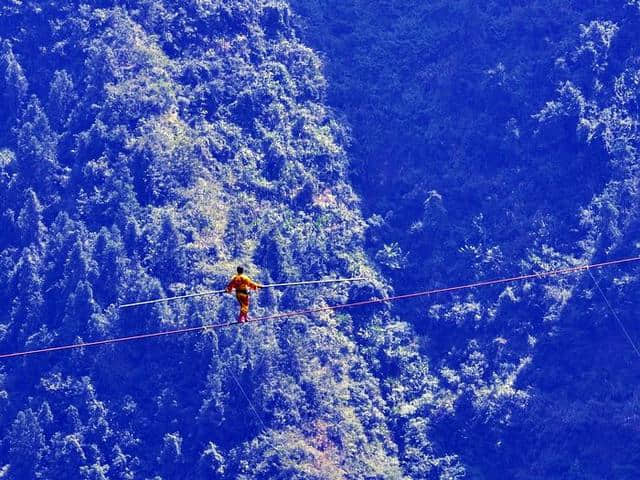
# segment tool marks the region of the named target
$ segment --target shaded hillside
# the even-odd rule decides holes
[[[366,246],[398,291],[443,286],[638,254],[638,118],[639,12],[637,2],[457,2],[323,2],[292,0],[302,37],[323,55],[329,84],[328,102],[352,129],[353,181],[371,225]],[[588,275],[534,283],[398,305],[396,312],[421,334],[422,351],[452,394],[453,415],[443,419],[429,410],[422,426],[428,438],[461,460],[460,478],[635,478],[639,462],[633,452],[640,438],[633,426],[637,407],[637,356]],[[627,267],[594,273],[636,342],[640,336],[632,311],[637,305],[637,268]],[[424,479],[416,459],[430,450],[427,442],[419,443],[410,419],[401,449],[407,456],[407,472]],[[420,413],[419,394],[411,411]]]
[[[0,351],[5,352],[233,320],[238,306],[228,295],[120,311],[119,303],[223,286],[238,263],[260,282],[359,275],[371,277],[371,283],[260,292],[253,300],[254,316],[373,297],[632,255],[638,253],[638,22],[638,2],[535,2],[524,5],[463,2],[292,2],[298,18],[284,1],[132,1],[7,2],[0,7],[0,302]],[[405,302],[392,311],[387,305],[248,325],[216,331],[3,361],[0,367],[0,478],[171,479],[175,478],[286,479],[637,478],[638,361],[589,276],[584,274]],[[627,266],[593,273],[634,340],[640,337],[634,321],[638,267]]]
[[[223,286],[237,264],[244,264],[253,277],[263,282],[361,274],[376,277],[361,248],[365,225],[359,214],[357,199],[346,181],[345,132],[323,103],[325,83],[316,55],[297,40],[290,25],[290,10],[283,2],[113,2],[11,2],[0,7],[0,93],[3,97],[0,134],[1,262],[0,350],[5,352],[232,320],[236,301],[228,296],[118,310],[119,303]],[[371,313],[358,317],[325,314],[219,331],[5,361],[0,368],[0,477],[15,479],[40,478],[132,479],[151,478],[402,478],[396,446],[386,422],[387,407],[372,371],[354,342],[353,333],[371,322]],[[260,293],[254,315],[339,302],[375,292],[375,287],[328,287]]]

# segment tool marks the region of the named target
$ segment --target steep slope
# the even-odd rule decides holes
[[[347,182],[346,132],[324,103],[326,85],[317,56],[295,38],[288,6],[279,1],[181,2],[53,2],[11,2],[0,7],[0,94],[3,98],[0,130],[1,280],[0,349],[4,352],[229,320],[235,315],[235,302],[228,296],[118,310],[119,303],[224,285],[237,263],[246,265],[250,274],[264,282],[325,276],[375,275],[362,248],[365,228],[357,198]],[[389,320],[383,307],[356,316],[325,314],[229,330],[4,361],[0,367],[0,476],[8,478],[284,478],[403,478],[386,417],[388,408],[366,357],[374,358],[385,345],[360,349],[355,335]],[[328,287],[260,293],[253,311],[256,315],[349,300],[381,292],[380,286]]]
[[[416,285],[443,286],[638,254],[638,83],[638,2],[450,2],[324,2],[293,0],[303,38],[324,55],[329,83],[329,102],[352,128],[353,183],[361,194],[370,227],[366,245],[397,290],[409,291]],[[640,437],[633,426],[637,404],[636,354],[589,276],[582,276],[496,288],[401,305],[395,311],[420,334],[422,358],[433,366],[442,392],[449,392],[448,410],[432,409],[428,396],[413,388],[388,397],[399,422],[400,453],[406,471],[416,478],[438,478],[439,472],[420,458],[428,457],[434,445],[451,455],[447,478],[634,478],[639,474],[633,449]],[[631,312],[636,305],[637,266],[594,273],[635,342],[640,336]]]
[[[0,302],[0,352],[229,320],[237,309],[229,296],[118,311],[117,303],[221,286],[239,262],[261,281],[363,274],[374,278],[373,285],[261,292],[254,304],[255,315],[366,298],[388,292],[376,271],[379,267],[398,292],[638,254],[638,81],[638,2],[470,2],[292,2],[304,23],[307,42],[326,54],[324,62],[299,40],[292,11],[283,1],[146,1],[54,2],[9,2],[0,9],[0,197]],[[8,361],[0,365],[0,477],[12,478],[527,478],[636,478],[638,381],[635,354],[589,276],[582,275],[399,304],[394,312],[375,306],[345,314],[324,314],[209,333]],[[637,267],[593,273],[633,339],[639,338],[635,324]]]

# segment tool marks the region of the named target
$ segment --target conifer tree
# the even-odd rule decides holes
[[[29,85],[22,68],[18,62],[12,50],[11,45],[8,40],[4,40],[0,48],[0,138],[8,134],[15,123],[22,106],[25,101]]]
[[[187,261],[184,249],[184,235],[177,228],[172,218],[167,215],[163,220],[155,244],[154,256],[153,260],[154,266],[154,274],[168,284],[179,281],[182,279],[187,267]]]
[[[39,254],[33,247],[28,247],[23,250],[14,275],[12,283],[12,290],[15,296],[12,303],[11,310],[11,318],[14,332],[24,339],[24,336],[32,333],[38,330],[42,322],[42,318],[44,301],[42,290],[41,261]]]
[[[92,316],[100,310],[93,297],[93,290],[91,284],[86,281],[79,281],[74,292],[68,298],[65,314],[63,321],[62,330],[68,338],[82,337],[86,336],[87,330],[87,326]]]
[[[47,117],[37,97],[32,96],[21,118],[17,134],[17,164],[21,182],[33,188],[41,194],[53,194],[60,186],[55,183],[59,180],[56,149],[57,145],[57,137],[51,128]]]
[[[120,234],[116,226],[114,233],[109,232],[106,228],[102,227],[96,243],[94,258],[98,266],[98,277],[95,289],[96,297],[106,305],[117,302],[118,288],[122,284],[127,267],[127,262],[126,255]]]
[[[71,112],[76,105],[77,99],[74,83],[72,78],[66,70],[59,70],[54,73],[50,86],[47,109],[52,126],[58,131],[62,131],[67,123]]]
[[[43,454],[45,445],[45,438],[43,432],[36,415],[29,407],[27,410],[19,411],[5,439],[9,446],[10,473],[12,478],[21,479],[36,478],[35,472],[36,472]]]
[[[25,193],[25,202],[18,216],[16,224],[22,241],[23,246],[33,245],[37,248],[41,248],[44,244],[46,232],[46,228],[43,222],[42,213],[43,209],[36,194],[32,189],[28,189]]]
[[[92,268],[94,267],[90,254],[87,252],[80,239],[76,239],[65,263],[64,270],[64,278],[65,282],[69,288],[69,291],[73,291],[78,283],[82,281],[86,281],[89,277],[90,273],[93,274]]]

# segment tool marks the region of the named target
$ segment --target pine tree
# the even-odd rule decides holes
[[[41,248],[44,244],[46,232],[46,228],[43,222],[42,213],[43,209],[36,194],[32,189],[28,189],[25,193],[25,202],[19,214],[16,222],[23,246],[33,245],[37,248]]]
[[[76,104],[77,98],[73,81],[68,72],[64,70],[59,70],[54,73],[50,86],[47,109],[53,127],[58,131],[62,131],[68,122],[69,116]]]
[[[127,253],[128,256],[132,257],[136,252],[140,235],[140,228],[135,218],[133,217],[129,217],[126,222],[124,234],[124,241]]]
[[[89,279],[89,275],[94,273],[92,270],[94,266],[91,258],[89,254],[85,249],[80,239],[76,239],[65,263],[64,270],[64,279],[67,286],[67,291],[70,292],[74,290],[76,285],[80,282]]]
[[[5,246],[14,244],[15,228],[15,221],[16,212],[19,208],[17,199],[19,191],[16,185],[16,161],[14,152],[10,150],[4,150],[0,149],[0,206],[0,232],[3,232],[0,236],[0,249]]]
[[[85,249],[81,240],[81,235],[76,232],[71,232],[71,236],[64,240],[67,245],[63,245],[61,255],[65,255],[65,250],[69,249],[62,271],[54,285],[54,295],[51,299],[51,305],[48,305],[50,313],[59,323],[63,318],[66,319],[70,298],[77,289],[79,284],[83,282],[91,282],[95,281],[96,275],[96,270],[95,263],[88,252]],[[67,243],[71,241],[75,242],[70,247]]]
[[[59,323],[63,314],[66,298],[70,292],[65,292],[66,285],[65,278],[65,265],[74,246],[81,237],[82,225],[72,220],[66,212],[60,212],[48,228],[46,251],[44,258],[45,269],[45,288],[48,293],[46,297],[46,309],[50,316],[50,321]]]
[[[114,226],[114,233],[109,232],[104,226],[100,232],[95,248],[95,259],[98,265],[98,277],[95,290],[96,298],[105,305],[116,303],[118,296],[118,292],[124,277],[127,267],[127,261],[126,254],[119,231]]]
[[[163,284],[167,285],[181,280],[187,268],[186,261],[186,257],[183,245],[185,236],[180,233],[171,217],[165,216],[159,233],[155,242],[155,253],[153,273],[160,279]]]
[[[62,329],[65,335],[70,338],[81,337],[85,337],[87,333],[87,327],[92,316],[100,310],[94,299],[92,285],[86,281],[79,281],[74,292],[68,298]]]
[[[16,244],[15,239],[17,235],[16,230],[16,226],[15,211],[11,209],[8,209],[0,213],[0,232],[2,232],[2,235],[0,235],[0,249],[12,247]]]
[[[16,253],[15,249],[7,249],[3,250],[0,250],[0,304],[8,305],[10,296],[15,294],[11,290],[10,282],[9,282],[13,275],[16,264],[15,263]],[[0,310],[0,323],[8,324],[9,315],[10,313],[7,308]]]
[[[35,472],[42,457],[45,446],[45,440],[43,432],[36,415],[30,408],[18,413],[5,440],[9,446],[9,453],[11,478],[19,479],[36,478]]]
[[[25,101],[29,85],[21,67],[14,55],[9,41],[5,40],[0,48],[0,121],[0,138],[10,132],[18,117],[21,107]],[[2,143],[10,143],[6,141]]]
[[[11,311],[12,329],[20,337],[24,337],[38,330],[42,322],[42,318],[44,301],[42,291],[41,260],[37,251],[30,247],[23,250],[14,275],[12,283],[12,290],[15,295],[12,305]]]
[[[59,186],[54,183],[58,180],[57,150],[57,137],[51,128],[47,117],[36,96],[32,96],[20,121],[20,125],[17,134],[17,164],[22,184],[29,186],[41,194],[45,193],[50,194],[56,191]]]

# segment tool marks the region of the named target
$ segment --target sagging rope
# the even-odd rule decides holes
[[[244,323],[251,323],[305,315],[322,312],[389,302],[463,290],[532,279],[537,279],[554,276],[571,274],[594,269],[640,261],[640,256],[593,264],[522,275],[518,276],[491,280],[450,287],[434,289],[415,293],[392,296],[324,307],[318,307],[254,318]],[[224,323],[212,324],[144,334],[57,346],[12,353],[0,354],[0,359],[29,356],[42,353],[83,348],[94,346],[112,344],[157,337],[196,332],[202,332],[224,328],[239,324],[238,320]]]
[[[222,289],[223,290],[213,290],[188,294],[182,295],[149,300],[141,301],[120,305],[119,308],[126,308],[163,302],[167,302],[182,299],[226,293],[226,290]],[[281,283],[263,285],[261,288],[270,288],[294,286],[313,285],[331,283],[354,282],[368,279],[365,277],[356,277],[352,278],[334,279]]]

